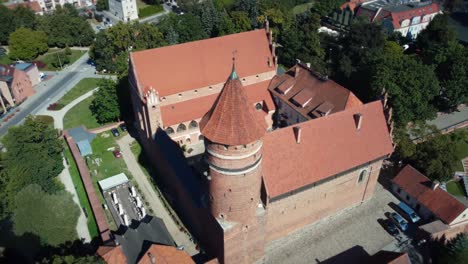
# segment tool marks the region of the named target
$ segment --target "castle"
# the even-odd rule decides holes
[[[264,248],[267,243],[344,209],[361,204],[372,197],[383,160],[394,150],[391,135],[391,114],[384,100],[364,104],[347,89],[316,73],[306,64],[298,64],[285,73],[277,74],[277,59],[271,31],[267,28],[210,39],[131,53],[129,75],[132,103],[141,144],[157,170],[166,195],[184,223],[200,244],[201,248],[222,263],[251,263],[264,261]],[[198,162],[205,166],[201,169],[188,162],[187,156],[198,157]],[[186,150],[185,156],[180,147]]]

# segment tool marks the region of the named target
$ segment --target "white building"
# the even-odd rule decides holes
[[[66,4],[67,3],[74,5],[76,7],[82,7],[91,5],[95,2],[91,0],[31,0],[38,2],[43,11],[49,11],[53,10],[58,6],[62,6]]]
[[[125,22],[133,20],[138,19],[138,11],[137,7],[136,0],[109,0],[109,12],[121,20]]]

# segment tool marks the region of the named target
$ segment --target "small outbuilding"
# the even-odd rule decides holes
[[[117,186],[128,183],[129,181],[128,177],[123,173],[121,173],[116,175],[105,179],[98,182],[100,187],[103,192],[116,187]]]

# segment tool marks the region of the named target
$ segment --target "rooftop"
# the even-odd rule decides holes
[[[267,36],[267,32],[263,29],[245,32],[165,47],[134,52],[130,56],[132,66],[140,89],[151,86],[157,90],[160,96],[165,96],[224,82],[231,71],[232,54],[236,51],[236,63],[239,69],[237,73],[241,76],[249,76],[272,71],[276,71]]]
[[[438,186],[434,191],[431,187],[433,183],[424,175],[410,165],[404,167],[392,181],[403,190],[418,201],[422,205],[427,208],[443,222],[446,224],[450,224],[461,214],[465,211],[466,207],[460,202]]]
[[[196,263],[192,259],[184,250],[180,250],[173,246],[169,246],[154,244],[152,244],[137,264],[151,264],[155,263],[168,264],[189,264]]]
[[[223,88],[211,109],[202,119],[200,123],[200,129],[203,136],[213,142],[232,146],[248,144],[260,139],[265,134],[267,129],[265,120],[260,119],[253,108],[250,104],[244,87],[239,79],[236,71],[234,65],[233,66],[231,73]]]
[[[117,186],[128,182],[129,180],[125,173],[121,173],[105,179],[98,182],[99,184],[99,185],[103,191],[113,188]]]
[[[263,136],[263,167],[264,179],[268,195],[272,198],[310,185],[327,178],[357,167],[370,161],[382,158],[393,152],[393,148],[383,111],[383,107],[381,101],[377,101],[358,106],[320,118],[314,119],[295,125],[276,130]],[[361,125],[358,130],[355,119],[355,114],[360,114],[362,119]],[[301,131],[299,144],[296,140],[295,127],[299,127]],[[307,162],[303,161],[302,157],[307,157]]]
[[[284,74],[280,76],[275,76],[272,80],[269,87],[270,92],[301,114],[304,118],[308,119],[315,118],[341,111],[351,107],[362,105],[362,102],[350,91],[332,80],[326,79],[320,76],[307,67],[301,64],[296,64]]]

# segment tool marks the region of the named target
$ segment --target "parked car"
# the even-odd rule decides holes
[[[408,227],[408,223],[407,221],[403,219],[403,217],[398,214],[394,212],[393,211],[390,215],[390,219],[395,223],[397,227],[401,229],[402,231],[406,231]]]
[[[119,131],[115,128],[113,128],[112,130],[111,128],[111,133],[112,133],[114,137],[116,137],[120,136],[120,135]]]
[[[127,128],[125,124],[121,124],[120,127],[123,132],[127,131]]]
[[[418,222],[420,219],[420,217],[415,213],[413,209],[409,207],[406,203],[402,202],[401,201],[398,205],[399,210],[401,215],[411,222],[414,223]]]
[[[388,219],[385,219],[382,223],[386,231],[393,236],[395,236],[399,234],[399,230],[398,229],[392,221]]]
[[[116,159],[117,158],[121,158],[122,154],[120,150],[114,150],[113,153]]]

